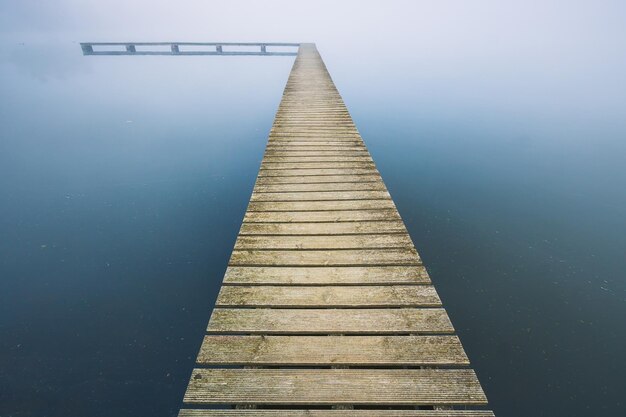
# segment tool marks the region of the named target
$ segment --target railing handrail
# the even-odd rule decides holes
[[[267,47],[299,47],[301,43],[271,42],[81,42],[80,44],[84,55],[252,55],[275,56],[293,56],[297,55],[297,51],[268,51]],[[230,46],[258,47],[258,50],[242,51],[234,51],[224,50],[224,47],[232,47]],[[137,46],[170,46],[169,50],[137,50]],[[94,50],[94,46],[124,46],[126,50]],[[205,50],[187,50],[181,49],[181,46],[204,46],[215,47],[215,49]]]

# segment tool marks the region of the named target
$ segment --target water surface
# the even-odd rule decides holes
[[[0,81],[0,409],[1,416],[175,416],[256,177],[267,137],[293,58],[157,57],[82,57],[77,42],[15,41],[2,46]],[[558,98],[525,91],[510,78],[492,79],[469,70],[460,78],[410,72],[380,78],[356,70],[360,64],[322,43],[319,47],[428,268],[496,413],[502,416],[614,416],[623,413],[626,286],[624,279],[626,150],[623,101],[599,104],[615,112],[585,113],[584,94]]]

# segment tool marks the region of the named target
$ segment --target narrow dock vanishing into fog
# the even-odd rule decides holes
[[[486,404],[486,397],[393,202],[314,44],[301,44],[270,134],[258,178],[201,348],[185,395],[180,417],[272,416],[317,417],[379,416],[410,417],[492,417],[492,412],[475,409]]]

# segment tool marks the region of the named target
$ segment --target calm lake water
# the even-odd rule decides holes
[[[1,45],[0,76],[0,384],[0,416],[172,416],[176,414],[259,168],[266,140],[293,59],[253,57],[83,57],[75,40],[54,43],[18,42]],[[626,319],[626,192],[626,131],[624,100],[611,103],[582,102],[585,93],[565,94],[566,83],[546,92],[544,82],[530,88],[532,76],[516,82],[469,70],[464,77],[417,75],[398,74],[398,78],[358,76],[350,56],[318,46],[361,132],[421,254],[498,416],[615,416],[624,414]],[[586,113],[586,108],[602,105],[612,111]]]

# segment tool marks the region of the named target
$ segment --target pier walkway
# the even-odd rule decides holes
[[[184,399],[180,417],[351,417],[493,417],[492,412],[476,409],[488,402],[459,340],[389,194],[314,44],[301,44],[275,119],[256,184],[237,240]]]

